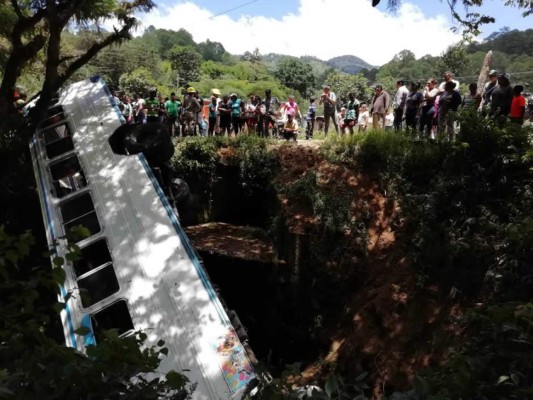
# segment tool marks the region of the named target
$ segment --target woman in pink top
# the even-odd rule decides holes
[[[294,114],[293,115],[293,116],[297,116],[300,120],[302,117],[299,108],[296,102],[295,101],[295,96],[291,94],[288,98],[288,101],[284,103],[283,108],[283,114],[285,117],[290,113]]]

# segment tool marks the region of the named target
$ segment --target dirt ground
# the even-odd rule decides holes
[[[333,326],[326,326],[322,333],[328,353],[310,365],[298,376],[292,376],[292,382],[299,385],[319,383],[323,385],[326,376],[334,369],[346,377],[355,377],[364,372],[369,372],[368,382],[372,386],[373,398],[379,399],[386,393],[407,389],[417,373],[442,361],[450,344],[458,339],[461,333],[458,322],[462,310],[435,286],[419,287],[409,259],[405,256],[410,239],[403,231],[399,204],[386,196],[374,177],[363,175],[345,166],[333,165],[322,158],[319,151],[320,141],[302,141],[286,145],[275,145],[272,149],[279,158],[281,170],[276,179],[281,183],[291,185],[310,171],[315,171],[319,185],[350,192],[352,196],[351,212],[355,218],[363,211],[369,215],[365,283],[358,285],[345,304],[338,305],[346,310],[343,319]],[[253,230],[244,230],[223,224],[208,224],[186,229],[197,248],[249,259],[272,260],[275,252],[270,242]],[[311,208],[290,202],[281,196],[281,204],[290,232],[305,234],[317,221]],[[219,153],[223,162],[230,162],[236,154],[232,148],[223,148]],[[217,239],[226,236],[223,242]]]
[[[368,226],[367,259],[368,276],[363,288],[353,292],[345,307],[348,311],[345,318],[323,335],[328,338],[330,351],[327,356],[310,366],[298,377],[293,378],[297,384],[310,384],[322,380],[334,366],[346,376],[356,376],[365,371],[369,371],[373,385],[373,396],[378,399],[386,392],[406,389],[419,370],[440,363],[450,342],[456,340],[460,332],[456,322],[462,311],[434,286],[417,287],[416,277],[408,259],[404,256],[409,239],[403,234],[401,221],[398,217],[400,207],[398,203],[386,197],[375,179],[350,170],[345,167],[331,164],[321,158],[316,145],[304,145],[282,146],[277,149],[282,169],[279,179],[289,184],[310,170],[316,170],[320,185],[328,185],[334,182],[353,193],[352,212],[356,216],[364,206],[370,211],[371,218]],[[292,230],[296,232],[305,232],[307,225],[315,223],[315,217],[311,211],[282,199],[284,210]]]

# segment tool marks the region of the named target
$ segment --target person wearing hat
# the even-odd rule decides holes
[[[201,111],[202,107],[196,97],[196,90],[192,87],[187,88],[187,94],[183,102],[183,110],[182,123],[188,132],[183,132],[183,135],[188,134],[195,134],[197,121],[198,121],[198,113]]]
[[[316,97],[312,96],[309,99],[309,104],[306,116],[306,139],[308,140],[312,138],[313,136],[314,126],[316,115],[316,111],[317,107],[315,103],[315,98]]]
[[[335,93],[331,91],[330,86],[326,85],[323,88],[323,92],[320,98],[319,105],[324,105],[324,132],[327,136],[329,128],[329,123],[330,119],[332,120],[337,134],[339,133],[338,123],[336,117],[336,103],[337,99]]]
[[[490,109],[491,96],[498,83],[498,71],[493,69],[494,70],[489,71],[489,81],[484,85],[482,95],[482,100],[479,109],[487,108]]]

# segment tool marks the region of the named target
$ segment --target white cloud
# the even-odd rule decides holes
[[[341,55],[355,55],[374,65],[380,65],[390,61],[395,54],[405,49],[411,50],[418,57],[428,54],[439,55],[450,45],[458,41],[461,37],[450,30],[449,22],[445,15],[424,16],[421,10],[415,5],[405,1],[396,14],[385,13],[378,9],[372,8],[369,0],[301,0],[297,14],[288,14],[279,19],[260,16],[242,16],[236,20],[224,15],[213,17],[213,13],[190,2],[180,3],[170,6],[161,5],[150,13],[142,16],[142,21],[145,28],[152,25],[157,28],[178,30],[182,28],[190,32],[197,43],[207,39],[222,43],[226,50],[233,54],[240,54],[258,48],[262,55],[272,52],[296,56],[311,55],[324,60]]]

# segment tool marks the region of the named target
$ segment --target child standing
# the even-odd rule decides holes
[[[369,117],[369,113],[367,105],[368,104],[362,103],[360,107],[361,112],[360,113],[358,119],[358,132],[365,132],[367,128],[368,124]]]

